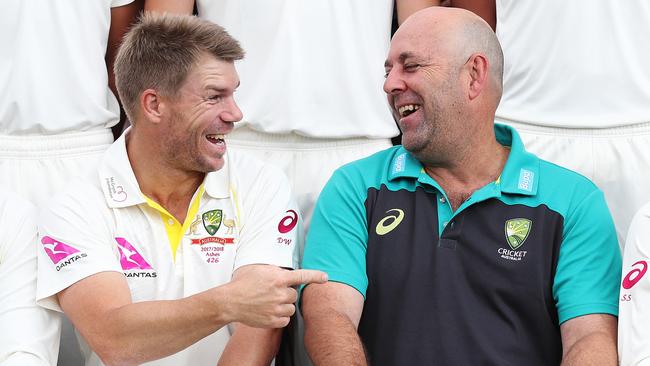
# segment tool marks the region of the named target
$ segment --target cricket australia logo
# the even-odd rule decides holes
[[[531,220],[521,218],[511,219],[506,221],[505,226],[505,233],[507,241],[510,247],[515,250],[523,245],[529,234],[532,224]]]
[[[524,243],[528,237],[529,234],[532,227],[532,221],[524,218],[516,218],[505,221],[505,237],[510,249],[506,248],[498,248],[498,254],[504,259],[519,261],[526,257],[527,251],[518,250]]]
[[[207,232],[211,235],[216,234],[221,225],[223,217],[223,213],[221,209],[211,210],[206,212],[202,214],[202,219],[203,225]]]

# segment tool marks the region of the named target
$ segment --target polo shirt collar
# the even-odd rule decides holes
[[[516,130],[509,126],[499,124],[495,124],[495,134],[498,142],[505,146],[510,146],[510,153],[507,160],[498,182],[503,193],[518,194],[531,196],[536,195],[538,189],[540,160],[534,155],[526,151],[523,144]]]
[[[537,194],[539,175],[539,159],[534,155],[526,151],[518,134],[513,128],[505,125],[495,124],[494,128],[497,141],[502,145],[510,147],[510,153],[500,177],[495,183],[503,193],[527,195],[531,196]],[[392,160],[390,165],[389,180],[393,180],[401,178],[406,178],[417,179],[419,182],[431,185],[442,191],[440,187],[424,170],[422,164],[403,147],[399,147]]]
[[[130,127],[106,150],[100,163],[99,172],[99,176],[100,182],[107,204],[111,208],[116,208],[127,207],[140,204],[145,202],[144,197],[140,190],[128,158],[126,147],[126,137],[130,131]]]
[[[119,208],[132,206],[147,203],[140,189],[129,160],[126,147],[126,136],[131,132],[129,127],[107,150],[104,154],[99,167],[99,176],[100,182],[107,204],[110,208]],[[224,167],[218,171],[208,173],[204,181],[205,192],[210,196],[214,198],[225,198],[229,197],[229,159],[226,154]]]

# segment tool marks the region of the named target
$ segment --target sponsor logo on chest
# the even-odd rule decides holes
[[[116,237],[115,239],[120,257],[120,264],[124,274],[127,278],[153,278],[157,277],[156,272],[146,259],[141,254],[129,241],[122,237]]]
[[[497,251],[501,258],[513,261],[520,261],[526,257],[527,251],[525,250],[518,250],[521,248],[528,237],[532,227],[532,221],[525,218],[513,218],[515,219],[510,219],[505,222],[505,238],[509,247],[500,247]]]

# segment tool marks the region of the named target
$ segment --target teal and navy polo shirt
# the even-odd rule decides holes
[[[400,145],[342,167],[335,172],[319,197],[307,239],[303,267],[327,272],[331,281],[344,283],[358,290],[365,298],[359,333],[373,365],[559,365],[562,354],[559,324],[574,317],[596,313],[617,315],[621,259],[613,223],[601,191],[586,178],[526,152],[517,133],[509,127],[495,124],[497,141],[512,148],[500,178],[478,190],[454,212],[444,191],[424,170],[420,162]]]

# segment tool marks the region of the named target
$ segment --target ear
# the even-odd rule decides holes
[[[152,89],[147,89],[140,94],[140,105],[143,116],[147,120],[153,123],[160,123],[161,119],[162,113],[165,107],[161,97],[156,90]]]
[[[489,69],[489,62],[486,56],[479,53],[471,55],[466,64],[469,70],[469,75],[470,79],[468,93],[468,97],[473,100],[480,95],[482,91],[486,89],[489,81],[488,73]]]

